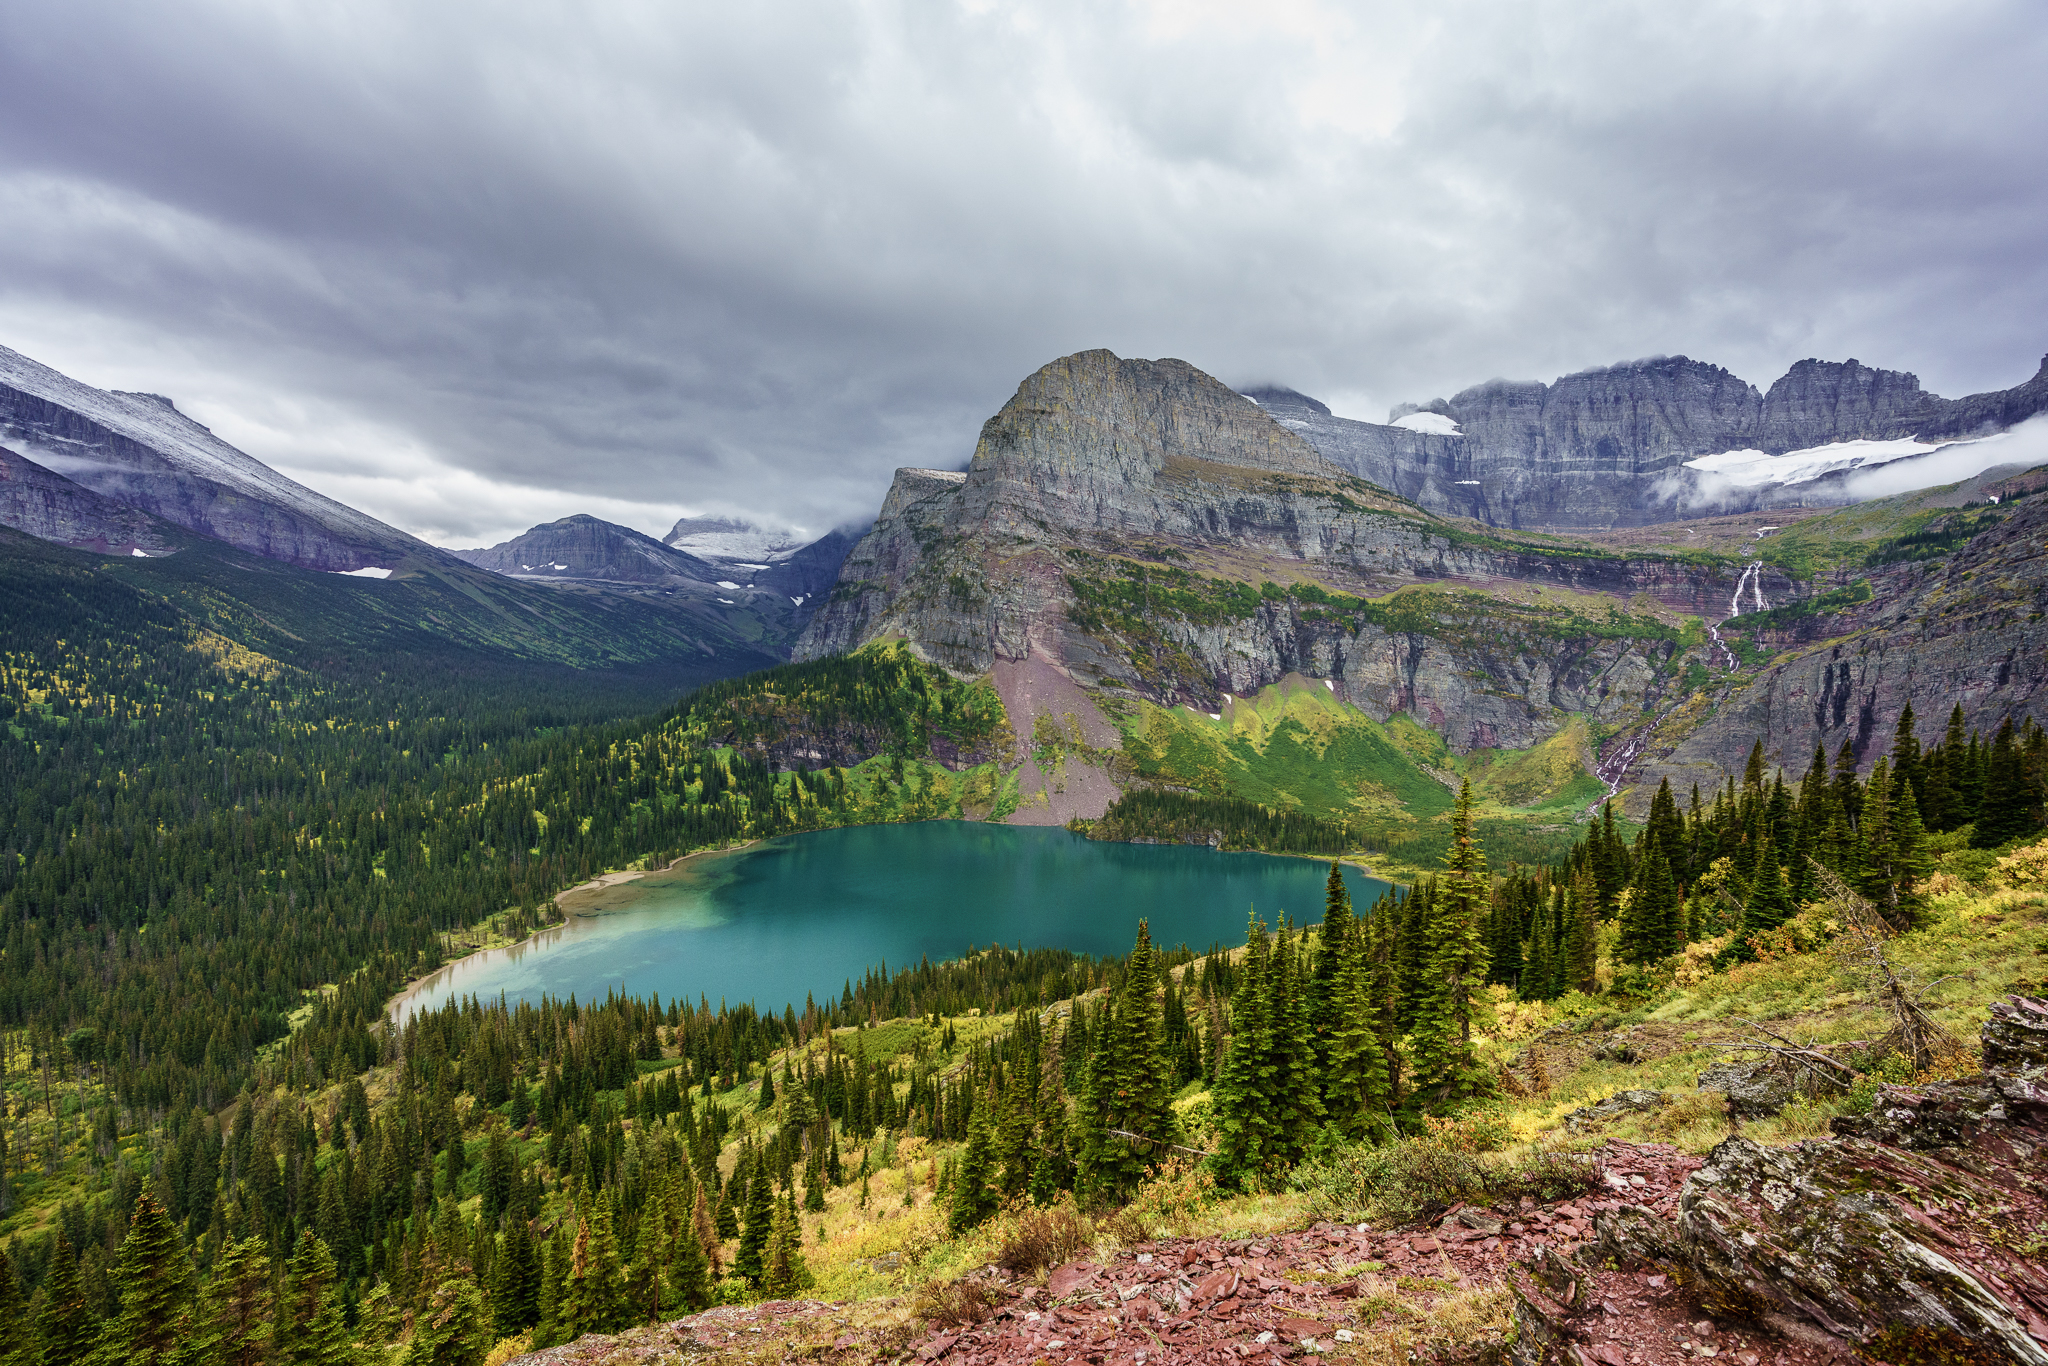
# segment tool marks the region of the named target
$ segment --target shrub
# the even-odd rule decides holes
[[[1020,1276],[1029,1276],[1067,1261],[1093,1242],[1095,1234],[1092,1224],[1069,1205],[1063,1204],[1024,1215],[1002,1242],[995,1258],[996,1266]]]
[[[1308,1195],[1311,1216],[1350,1222],[1361,1219],[1405,1222],[1430,1219],[1457,1203],[1505,1206],[1527,1196],[1546,1203],[1590,1190],[1598,1176],[1598,1165],[1584,1155],[1539,1148],[1501,1155],[1464,1150],[1432,1134],[1380,1147],[1360,1145],[1305,1162],[1295,1170],[1294,1188]]]
[[[987,1319],[1003,1298],[1001,1288],[977,1277],[953,1281],[931,1281],[920,1287],[913,1299],[912,1313],[938,1329],[957,1329],[971,1326]]]

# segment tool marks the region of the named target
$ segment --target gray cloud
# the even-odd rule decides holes
[[[2048,183],[2035,173],[2048,29],[2030,3],[1647,6],[1575,2],[1409,6],[831,3],[725,7],[484,2],[154,6],[27,0],[0,39],[0,340],[95,384],[168,392],[227,437],[327,492],[443,543],[476,544],[579,509],[657,531],[681,511],[741,512],[814,530],[871,512],[896,464],[956,464],[1021,377],[1050,357],[1087,346],[1185,358],[1229,379],[1283,381],[1364,418],[1496,375],[1539,379],[1632,355],[1685,352],[1764,383],[1807,354],[1911,369],[1947,395],[2018,383],[2048,344]]]

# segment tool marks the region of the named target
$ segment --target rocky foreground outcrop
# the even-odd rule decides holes
[[[1610,1347],[1615,1287],[1598,1283],[1601,1276],[1672,1277],[1711,1315],[1750,1322],[1791,1342],[1887,1363],[2020,1363],[2048,1366],[2048,1002],[2013,997],[1996,1005],[1985,1029],[1982,1076],[1928,1086],[1882,1088],[1870,1117],[1837,1122],[1837,1136],[1771,1150],[1739,1136],[1721,1143],[1683,1188],[1675,1218],[1638,1206],[1601,1214],[1596,1239],[1576,1256],[1536,1258],[1515,1274],[1519,1362],[1623,1363],[1664,1359]]]

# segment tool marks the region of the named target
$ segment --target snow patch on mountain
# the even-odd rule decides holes
[[[1417,411],[1395,419],[1387,425],[1428,434],[1446,436],[1457,436],[1462,434],[1458,422],[1447,415],[1431,411]]]
[[[740,519],[708,517],[680,519],[662,541],[669,546],[700,558],[757,571],[788,558],[810,543],[807,539],[785,531],[777,531]]]
[[[1758,488],[1762,486],[1803,483],[1826,475],[1932,452],[1943,447],[1911,437],[1888,440],[1849,440],[1773,455],[1753,449],[1727,451],[1686,461],[1688,468],[1715,475],[1734,488]]]

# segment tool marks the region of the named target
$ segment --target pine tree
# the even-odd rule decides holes
[[[734,1272],[753,1286],[759,1287],[765,1273],[764,1259],[773,1216],[772,1176],[765,1162],[760,1162],[749,1188],[743,1229],[734,1263]]]
[[[1082,1106],[1086,1114],[1078,1160],[1080,1191],[1090,1200],[1119,1201],[1124,1198],[1165,1155],[1159,1144],[1172,1142],[1177,1135],[1171,1104],[1173,1093],[1172,1076],[1161,1046],[1161,1015],[1158,972],[1147,923],[1141,920],[1135,946],[1125,968],[1124,979],[1098,1037]],[[1112,1129],[1142,1135],[1149,1152],[1142,1155],[1135,1141],[1113,1134]]]
[[[1491,1080],[1479,1063],[1471,1039],[1476,995],[1484,980],[1486,966],[1482,926],[1490,892],[1483,852],[1474,830],[1470,779],[1463,782],[1454,812],[1451,843],[1431,925],[1432,954],[1413,1034],[1417,1093],[1440,1106],[1484,1092]]]
[[[114,1280],[120,1299],[120,1311],[101,1331],[101,1350],[106,1358],[130,1366],[162,1366],[176,1356],[189,1330],[184,1316],[191,1299],[191,1274],[174,1224],[155,1196],[146,1191],[137,1198],[128,1231],[121,1244]]]
[[[348,1366],[350,1359],[348,1335],[334,1287],[336,1267],[328,1247],[309,1230],[301,1236],[285,1268],[272,1315],[270,1359],[274,1366]]]
[[[413,1339],[406,1360],[407,1366],[478,1366],[491,1345],[490,1326],[482,1296],[475,1282],[467,1277],[454,1277],[435,1287],[415,1322]]]
[[[539,1319],[539,1303],[542,1272],[539,1253],[526,1220],[514,1217],[509,1223],[502,1252],[495,1266],[491,1298],[496,1332],[500,1338],[512,1336],[535,1325]]]
[[[272,1309],[270,1268],[265,1243],[258,1237],[228,1244],[219,1255],[195,1317],[187,1359],[191,1366],[259,1366],[266,1358],[269,1319]]]
[[[1000,1204],[992,1180],[995,1170],[990,1112],[995,1106],[991,1096],[974,1106],[964,1158],[949,1194],[948,1228],[954,1237],[980,1224],[995,1213]]]
[[[1253,915],[1247,929],[1247,953],[1239,966],[1231,1008],[1229,1041],[1212,1103],[1218,1134],[1213,1162],[1219,1184],[1228,1189],[1238,1189],[1267,1173],[1269,1152],[1275,1140],[1275,1119],[1268,1100],[1271,1045],[1269,1014],[1269,948],[1265,926]]]
[[[52,1258],[42,1289],[44,1304],[38,1323],[42,1366],[83,1366],[93,1350],[94,1324],[80,1280],[76,1255],[67,1237],[58,1234]]]
[[[785,1299],[798,1295],[814,1283],[801,1252],[801,1229],[792,1200],[786,1198],[776,1206],[767,1252],[763,1288],[772,1298]]]
[[[1727,953],[1735,961],[1753,961],[1755,957],[1751,936],[1781,925],[1793,914],[1782,868],[1777,861],[1775,852],[1767,835],[1762,837],[1748,884],[1748,894],[1741,923]]]

